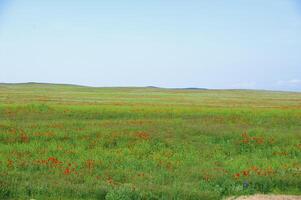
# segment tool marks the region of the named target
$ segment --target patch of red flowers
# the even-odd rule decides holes
[[[56,165],[62,164],[63,163],[56,158],[54,157],[49,157],[47,161],[48,161],[49,164]]]
[[[246,144],[254,143],[258,145],[261,145],[266,143],[273,144],[275,143],[275,139],[273,138],[268,139],[263,137],[264,136],[256,136],[258,137],[254,136],[252,137],[246,132],[245,132],[241,135],[242,139],[240,141],[241,143]]]
[[[69,175],[73,173],[74,174],[79,174],[76,172],[77,164],[75,163],[71,164],[73,163],[68,163],[68,167],[66,167],[64,171],[64,175]]]
[[[265,169],[260,169],[259,167],[253,166],[251,168],[240,171],[242,172],[236,173],[232,176],[236,179],[239,179],[241,177],[247,177],[251,175],[264,176],[268,176],[272,175],[276,173],[272,168],[273,167],[269,167]]]

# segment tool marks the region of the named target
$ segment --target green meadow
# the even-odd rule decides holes
[[[301,194],[301,93],[237,90],[212,90],[141,88],[97,88],[67,85],[41,84],[0,84],[0,199],[69,199],[121,200],[150,199],[221,199],[231,196],[262,193],[283,194]]]

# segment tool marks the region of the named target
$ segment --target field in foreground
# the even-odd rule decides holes
[[[0,199],[129,199],[219,199],[230,196],[260,193],[289,194],[301,195],[301,93],[287,93],[262,91],[216,90],[174,90],[151,88],[96,88],[62,85],[34,84],[0,84]]]

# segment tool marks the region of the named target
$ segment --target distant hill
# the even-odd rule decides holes
[[[244,88],[238,89],[213,89],[194,87],[173,88],[158,87],[156,86],[147,86],[143,87],[137,86],[115,86],[109,87],[89,86],[73,84],[55,83],[47,83],[35,82],[15,83],[6,83],[0,82],[0,86],[3,87],[23,86],[28,87],[55,87],[57,86],[62,87],[66,87],[71,88],[69,87],[80,88],[92,88],[96,89],[101,88],[108,88],[114,89],[112,88],[127,89],[148,89],[169,90],[178,90],[199,91],[213,91],[211,90],[218,91],[233,91],[233,92],[237,91],[244,92],[242,91],[249,92],[278,92],[301,93],[297,91],[294,91],[273,90],[253,89],[242,89]]]
[[[53,83],[49,83],[33,82],[26,82],[24,83],[0,83],[0,85],[4,85],[3,86],[7,85],[8,86],[19,85],[23,86],[21,85],[28,86],[63,86],[78,87],[88,87],[90,86],[85,86],[73,84],[67,84]]]
[[[66,84],[54,83],[50,83],[32,82],[27,82],[23,83],[0,83],[0,85],[25,85],[31,86],[29,85],[39,86],[43,86],[47,85],[52,86],[66,86],[83,87],[87,87],[98,88],[98,87],[91,86],[87,86],[74,84]],[[166,89],[183,90],[209,90],[206,88],[188,87],[186,88],[168,88],[153,86],[147,86],[145,87],[139,87],[137,88],[142,88],[159,89]],[[110,88],[133,88],[131,87],[107,87]],[[103,88],[104,87],[99,87],[99,88]],[[136,88],[135,86],[134,88]]]
[[[180,88],[178,89],[192,90],[209,90],[206,88],[201,88],[193,87],[190,87],[186,88]]]
[[[209,90],[206,88],[199,88],[195,87],[181,88],[165,88],[153,86],[147,86],[146,88],[161,89],[169,89],[184,90]]]

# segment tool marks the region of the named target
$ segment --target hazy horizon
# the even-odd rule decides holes
[[[86,0],[88,1],[48,0],[42,1],[0,0],[0,83],[18,83],[33,82],[71,84],[101,87],[152,86],[168,88],[246,89],[301,91],[301,3],[297,0],[238,1],[232,0],[226,2],[218,1],[170,1],[172,0],[144,2],[133,0],[125,2],[116,0],[106,1]]]

